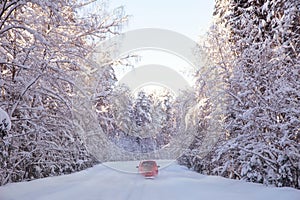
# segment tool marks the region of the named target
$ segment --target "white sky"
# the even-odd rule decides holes
[[[204,34],[208,28],[211,20],[214,6],[214,0],[146,0],[110,0],[111,7],[125,6],[125,13],[131,16],[128,27],[124,30],[129,30],[141,28],[158,28],[169,29],[178,32],[187,36],[196,41],[198,41],[199,35]]]
[[[128,25],[124,27],[122,32],[124,32],[136,29],[147,28],[158,28],[171,30],[184,35],[196,42],[199,41],[200,37],[205,34],[209,27],[211,22],[214,6],[214,0],[147,0],[110,0],[110,9],[115,8],[120,6],[124,6],[125,13],[130,16]],[[138,55],[142,55],[142,59],[135,65],[136,67],[155,63],[170,67],[177,71],[188,81],[190,85],[193,85],[194,80],[193,75],[190,70],[191,66],[173,55],[168,56],[162,53],[156,52],[151,52],[143,51]],[[131,69],[124,68],[122,70],[118,67],[114,69],[119,80],[127,74]],[[177,83],[175,79],[173,83]]]

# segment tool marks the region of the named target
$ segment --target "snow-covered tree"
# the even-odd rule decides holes
[[[226,84],[224,88],[228,95],[227,108],[227,117],[225,124],[226,131],[222,134],[218,144],[204,159],[195,157],[190,162],[190,166],[199,172],[223,176],[279,186],[287,186],[299,188],[299,148],[299,136],[300,114],[298,109],[300,105],[299,96],[299,65],[299,22],[298,18],[300,5],[299,1],[266,0],[260,1],[245,1],[221,0],[216,2],[215,16],[218,20],[217,26],[225,27],[230,34],[220,46],[225,48],[227,43],[234,59],[230,63],[228,77],[224,80]]]
[[[153,101],[155,102],[154,109],[153,123],[158,125],[157,134],[156,138],[158,146],[160,146],[167,145],[170,141],[173,135],[175,135],[177,131],[176,126],[176,122],[175,111],[173,107],[174,102],[174,98],[171,94],[166,92],[160,96],[156,99]]]
[[[140,91],[137,96],[136,101],[134,106],[134,110],[135,122],[137,126],[144,126],[147,124],[151,123],[152,119],[151,114],[151,101],[144,91]]]
[[[149,153],[159,149],[170,142],[171,136],[176,134],[176,125],[177,127],[173,105],[173,100],[170,94],[167,93],[163,95],[152,94],[150,95],[141,91],[136,97],[131,93],[130,89],[124,86],[118,86],[114,88],[113,95],[113,103],[111,108],[115,125],[114,129],[108,134],[110,139],[119,147],[129,152],[144,153]],[[148,120],[141,123],[142,118]],[[133,160],[137,158],[129,158]],[[147,115],[144,114],[148,111]]]
[[[110,63],[110,65],[105,66],[101,66],[101,69],[99,70],[97,75],[93,75],[98,78],[97,79],[95,89],[93,96],[93,100],[95,101],[96,112],[97,112],[99,122],[102,128],[107,135],[112,134],[116,128],[115,123],[116,123],[114,118],[112,109],[113,105],[113,99],[116,98],[116,92],[114,92],[114,88],[117,80],[113,69]]]
[[[82,68],[86,65],[86,56],[92,52],[96,41],[100,41],[110,34],[116,32],[124,20],[124,16],[109,13],[103,7],[99,7],[96,13],[90,13],[80,14],[80,10],[91,2],[87,1],[72,1],[60,0],[56,1],[4,0],[0,4],[0,58],[1,79],[0,84],[1,89],[0,106],[6,109],[12,121],[12,129],[3,139],[1,149],[3,154],[0,171],[0,184],[67,173],[82,169],[92,165],[94,160],[87,151],[81,139],[74,129],[73,124],[73,101],[75,81],[74,77],[79,76]]]
[[[123,138],[120,138],[120,140],[125,140],[130,141],[131,145],[125,144],[129,147],[124,146],[122,147],[128,150],[128,148],[138,152],[146,152],[154,150],[156,147],[155,135],[157,134],[156,131],[160,128],[158,124],[154,124],[152,119],[154,114],[154,104],[153,99],[144,92],[140,91],[136,97],[133,97],[130,93],[129,89],[125,94],[122,99],[122,106],[117,110],[118,115],[119,123],[121,130],[119,131],[123,132]],[[132,146],[136,147],[133,149]]]

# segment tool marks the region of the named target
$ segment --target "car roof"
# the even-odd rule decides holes
[[[140,162],[145,163],[143,162],[151,163],[149,162],[153,163],[156,163],[156,161],[152,160],[145,160]]]

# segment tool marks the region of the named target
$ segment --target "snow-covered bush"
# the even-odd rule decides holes
[[[262,183],[267,185],[280,186],[285,186],[299,188],[299,166],[300,160],[299,153],[299,145],[294,142],[289,142],[289,146],[284,151],[278,149],[279,145],[272,145],[261,142],[257,142],[257,139],[250,134],[248,135],[242,136],[229,140],[220,141],[213,150],[206,157],[202,158],[197,157],[197,153],[193,155],[193,151],[181,158],[180,162],[195,170],[204,174],[224,176],[229,178],[246,180],[246,181]]]

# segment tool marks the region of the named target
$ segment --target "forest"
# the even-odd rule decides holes
[[[200,68],[194,76],[196,83],[191,91],[184,91],[176,97],[167,91],[158,95],[152,95],[141,91],[133,96],[129,88],[123,85],[118,85],[114,67],[118,62],[129,66],[131,57],[124,57],[117,61],[110,58],[105,49],[100,50],[103,56],[92,81],[86,72],[95,70],[91,66],[90,55],[97,50],[98,43],[111,37],[122,33],[122,29],[130,20],[123,6],[110,11],[107,6],[108,1],[66,0],[2,0],[0,4],[0,137],[0,185],[71,173],[88,168],[100,162],[119,160],[140,160],[139,155],[150,154],[166,147],[171,143],[175,146],[181,143],[172,143],[172,139],[188,133],[194,136],[190,144],[178,158],[178,162],[202,174],[215,175],[280,187],[286,186],[300,189],[300,17],[300,0],[216,0],[212,25],[202,41],[198,41],[199,49],[195,53],[204,52],[207,56],[204,67]],[[128,157],[121,158],[113,149],[109,151],[102,149],[109,142],[128,153]],[[92,112],[90,118],[84,115],[88,106]],[[99,135],[84,135],[91,130],[91,134],[99,130]],[[174,152],[170,152],[162,158],[169,158]],[[89,101],[81,103],[82,96]],[[84,130],[78,129],[84,125]]]

